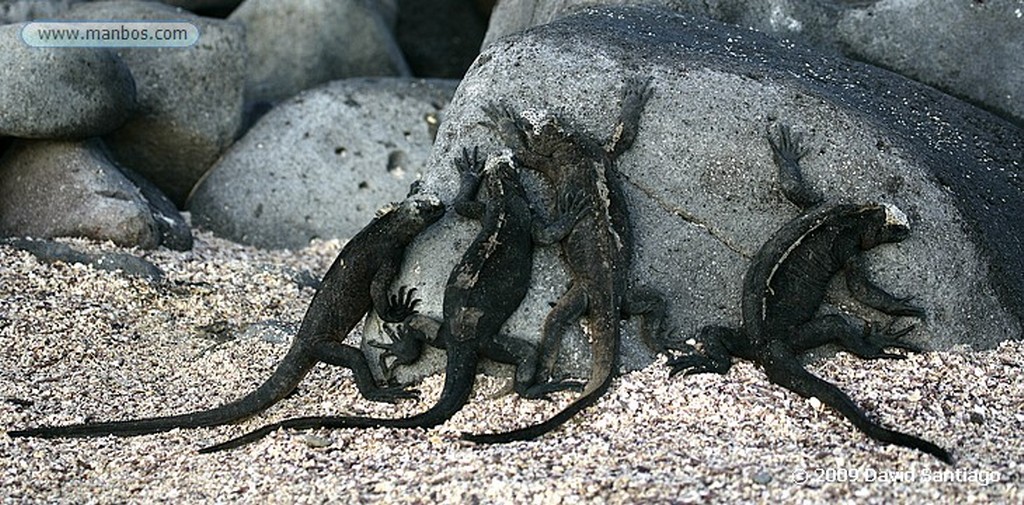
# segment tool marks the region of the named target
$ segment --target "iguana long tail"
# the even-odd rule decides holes
[[[614,327],[608,329],[612,332],[605,337],[594,337],[593,354],[595,359],[587,385],[579,398],[549,419],[537,424],[502,433],[479,434],[463,433],[461,438],[472,442],[488,444],[501,443],[534,439],[555,429],[584,409],[596,403],[609,388],[612,380],[619,344],[618,322],[615,318],[612,323]]]
[[[405,418],[395,419],[385,419],[368,417],[318,416],[288,419],[262,427],[256,430],[219,444],[201,449],[199,453],[206,454],[236,448],[256,441],[279,429],[285,428],[298,429],[331,428],[372,428],[379,427],[402,428],[428,428],[441,424],[450,418],[467,403],[471,394],[477,369],[478,358],[476,349],[469,342],[468,345],[452,346],[448,349],[448,361],[444,387],[438,402],[425,412]]]
[[[91,437],[111,435],[130,436],[149,434],[167,431],[177,428],[188,428],[214,426],[225,424],[251,416],[265,409],[293,391],[317,361],[312,352],[303,345],[293,345],[270,378],[254,391],[240,399],[213,409],[185,414],[142,419],[58,426],[47,426],[7,432],[10,437],[64,438],[71,437]]]
[[[839,412],[848,419],[859,429],[871,438],[884,443],[893,444],[919,450],[932,455],[948,464],[953,464],[952,455],[944,449],[923,439],[883,427],[868,418],[864,412],[854,403],[852,399],[838,388],[807,371],[800,363],[798,357],[787,351],[772,345],[771,351],[774,355],[762,361],[766,373],[771,381],[792,391],[806,398],[815,397]]]

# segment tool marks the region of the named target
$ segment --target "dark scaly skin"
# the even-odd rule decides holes
[[[466,150],[459,165],[462,178],[455,208],[461,215],[481,220],[481,229],[448,278],[443,301],[443,318],[435,344],[447,351],[445,383],[438,402],[426,412],[402,419],[386,419],[363,417],[322,416],[290,419],[266,426],[242,436],[199,451],[205,453],[229,449],[253,442],[280,428],[308,429],[315,428],[367,428],[372,427],[427,428],[443,423],[458,411],[467,402],[473,387],[479,359],[484,357],[500,362],[517,365],[516,391],[525,396],[538,396],[550,391],[573,386],[570,382],[537,387],[531,381],[537,367],[537,350],[526,341],[500,335],[500,329],[511,314],[517,309],[528,291],[533,260],[533,243],[540,237],[560,239],[576,221],[585,206],[579,202],[568,205],[569,213],[554,226],[561,229],[543,232],[535,224],[517,169],[509,156],[492,158],[481,173],[475,150],[472,158]],[[414,336],[415,331],[406,329],[394,335],[399,341],[384,348],[403,362],[415,359],[424,336]],[[487,196],[484,202],[474,201],[482,179],[486,186]]]
[[[867,305],[892,316],[925,317],[924,311],[910,304],[907,298],[896,298],[868,280],[862,258],[864,252],[882,244],[903,241],[910,233],[909,223],[899,210],[887,205],[820,205],[821,198],[803,183],[798,162],[805,153],[799,145],[800,138],[782,126],[777,135],[769,136],[784,195],[806,211],[785,225],[764,244],[753,259],[744,279],[742,303],[743,324],[739,330],[717,326],[704,327],[697,338],[704,346],[704,355],[687,348],[689,353],[671,361],[672,373],[727,373],[734,357],[750,360],[762,366],[771,381],[807,398],[815,397],[839,412],[864,433],[878,441],[921,450],[947,463],[953,463],[949,452],[926,440],[883,427],[873,421],[840,389],[807,371],[801,364],[799,354],[828,343],[835,343],[863,358],[904,358],[900,355],[886,352],[884,348],[918,349],[898,339],[914,328],[893,331],[837,314],[815,317],[832,278],[843,271],[853,296]]]
[[[580,398],[544,422],[504,433],[482,434],[463,434],[464,439],[480,443],[502,443],[536,438],[556,428],[580,411],[596,402],[608,390],[616,368],[620,339],[620,321],[624,313],[647,313],[642,327],[643,339],[656,350],[654,334],[659,333],[664,311],[664,302],[652,292],[628,291],[628,285],[632,256],[632,234],[625,197],[614,166],[615,160],[631,146],[636,136],[641,113],[651,94],[648,81],[629,81],[626,86],[619,118],[611,138],[603,145],[582,133],[571,131],[556,118],[549,115],[539,118],[535,112],[513,113],[506,108],[493,107],[487,112],[502,127],[499,131],[508,145],[517,145],[516,155],[526,167],[544,174],[559,195],[567,191],[579,191],[593,199],[594,204],[562,243],[563,253],[572,281],[569,291],[563,295],[546,319],[542,330],[541,355],[545,361],[537,378],[539,382],[550,378],[564,333],[569,325],[582,318],[591,341],[593,360],[590,376]]]
[[[189,428],[222,425],[255,415],[291,393],[318,361],[352,369],[360,393],[368,399],[389,402],[416,396],[415,391],[377,386],[361,351],[341,342],[370,309],[374,309],[383,320],[399,322],[408,317],[413,306],[412,291],[400,290],[398,296],[388,298],[390,287],[400,269],[406,246],[423,230],[444,215],[444,205],[435,198],[410,198],[373,220],[346,244],[326,274],[318,291],[312,300],[290,349],[269,379],[251,393],[233,402],[208,410],[184,414],[144,419],[36,428],[8,432],[8,436],[52,438],[114,435],[129,436],[157,433],[177,428]]]

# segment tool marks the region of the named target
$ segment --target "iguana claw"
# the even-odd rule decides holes
[[[409,288],[406,286],[401,286],[396,294],[389,295],[388,305],[381,313],[381,319],[387,322],[396,323],[400,322],[417,313],[416,307],[421,303],[421,300],[415,297],[416,288]]]

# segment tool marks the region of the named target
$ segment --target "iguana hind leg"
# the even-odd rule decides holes
[[[554,381],[539,383],[535,382],[538,372],[540,357],[536,346],[528,341],[511,335],[501,334],[482,343],[483,355],[492,360],[516,366],[513,382],[513,389],[520,397],[531,399],[541,398],[549,393],[564,390],[578,390],[582,388],[582,383],[570,380]]]
[[[703,348],[703,354],[691,345],[684,349],[676,349],[684,352],[683,355],[669,360],[667,364],[671,369],[670,377],[680,373],[687,375],[706,373],[726,374],[731,368],[734,354],[729,348],[747,349],[748,345],[741,342],[744,338],[741,332],[728,327],[718,326],[704,326],[696,338]]]
[[[378,359],[378,365],[385,379],[392,380],[396,367],[413,365],[422,356],[427,339],[423,333],[408,323],[388,324],[382,325],[384,332],[388,335],[390,340],[386,342],[369,342],[370,346],[381,350]],[[424,316],[415,316],[419,319]]]
[[[629,317],[639,316],[641,318],[640,325],[640,332],[641,341],[652,351],[656,353],[666,353],[665,338],[666,303],[662,294],[654,289],[645,286],[641,287],[635,287],[626,294],[622,309],[623,315]]]
[[[892,324],[881,327],[874,324],[852,319],[843,315],[831,314],[817,318],[794,329],[787,343],[794,351],[800,353],[826,344],[833,343],[862,358],[869,359],[887,358],[894,359],[903,359],[903,355],[885,352],[885,348],[898,348],[913,352],[920,352],[919,348],[909,343],[903,342],[899,339],[914,329],[913,325],[897,330],[892,330]]]
[[[317,359],[331,365],[345,367],[351,369],[358,389],[361,395],[372,401],[393,403],[401,399],[414,399],[418,397],[418,391],[394,386],[382,386],[377,383],[367,363],[365,355],[358,349],[334,340],[319,340],[313,347],[313,352]]]
[[[553,376],[563,337],[569,325],[579,320],[587,310],[589,304],[586,292],[574,283],[569,289],[556,303],[547,316],[542,327],[542,335],[538,350],[540,358],[540,367],[534,381],[536,383],[548,382]]]

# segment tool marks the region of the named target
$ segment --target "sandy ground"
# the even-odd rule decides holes
[[[569,393],[544,402],[496,395],[505,379],[482,377],[469,405],[443,426],[429,430],[370,430],[279,432],[255,444],[231,452],[202,456],[196,450],[274,420],[297,415],[349,413],[393,417],[426,409],[440,392],[441,376],[418,385],[424,399],[393,406],[360,400],[347,371],[318,366],[297,392],[262,415],[238,425],[127,438],[56,440],[10,439],[3,430],[38,425],[127,418],[181,412],[213,406],[242,395],[264,379],[287,348],[291,325],[299,322],[314,291],[295,282],[307,270],[319,278],[341,246],[337,241],[318,243],[297,252],[266,252],[199,235],[195,250],[187,253],[133,251],[163,268],[168,281],[156,284],[78,265],[40,263],[29,254],[0,248],[0,503],[194,503],[215,502],[322,503],[382,502],[391,503],[678,503],[732,501],[1024,503],[1024,344],[1009,342],[992,351],[927,353],[899,361],[863,361],[843,353],[810,367],[838,384],[885,424],[926,438],[954,451],[958,462],[953,468],[915,451],[875,443],[827,408],[771,385],[757,368],[741,362],[726,376],[668,377],[661,363],[619,378],[600,404],[538,441],[483,447],[458,441],[458,434],[515,427],[547,417],[573,398]],[[94,251],[118,249],[74,240],[73,246]],[[213,325],[228,332],[201,331]]]

